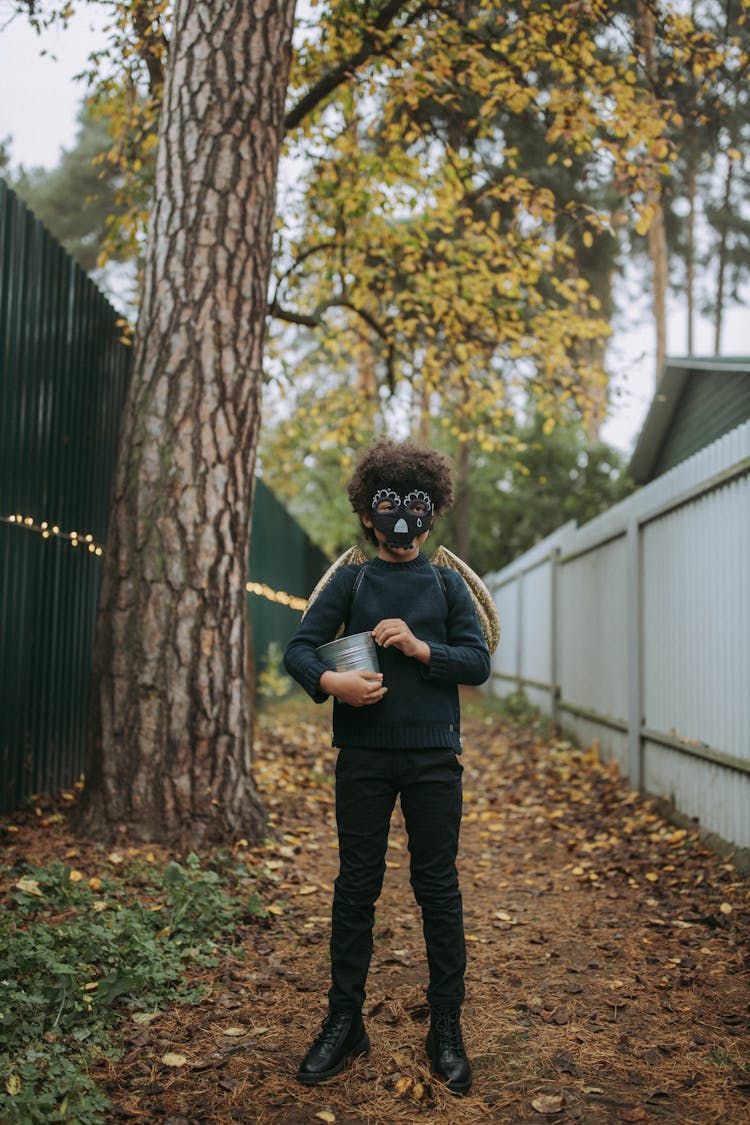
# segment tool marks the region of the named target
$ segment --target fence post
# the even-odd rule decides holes
[[[630,517],[627,525],[627,639],[628,699],[629,781],[632,788],[637,791],[642,790],[643,780],[642,732],[643,720],[643,625],[642,618],[643,580],[642,576],[640,526],[637,517]]]
[[[517,614],[516,657],[516,691],[520,693],[524,688],[522,675],[523,663],[523,588],[524,572],[520,569],[517,579]]]
[[[559,711],[560,687],[558,681],[559,655],[558,650],[558,637],[559,623],[558,619],[559,599],[558,579],[559,575],[559,561],[562,549],[558,546],[553,548],[550,554],[551,581],[550,612],[550,667],[549,671],[550,687],[550,711],[551,721],[554,729],[558,729]]]

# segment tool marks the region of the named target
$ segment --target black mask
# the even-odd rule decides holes
[[[380,488],[373,497],[370,514],[373,526],[387,536],[387,547],[392,548],[412,548],[414,538],[431,529],[434,521],[434,509],[427,493],[415,488],[402,497],[391,488]]]

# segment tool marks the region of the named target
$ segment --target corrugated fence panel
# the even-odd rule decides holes
[[[84,540],[75,548],[68,538],[41,534],[40,524],[92,538],[92,545],[105,545],[111,488],[131,353],[121,342],[117,313],[71,258],[0,179],[0,812],[11,810],[33,792],[56,791],[75,782],[83,769],[86,708],[101,560]],[[253,525],[249,578],[286,593],[305,596],[329,563],[269,493]],[[250,615],[258,619],[258,634],[263,653],[272,639],[282,645],[300,616],[288,606],[249,594]],[[19,515],[32,521],[37,531],[9,521]]]
[[[521,673],[527,695],[535,706],[544,706],[551,690],[552,670],[552,638],[548,630],[540,627],[543,622],[550,619],[552,604],[553,565],[549,557],[522,575],[522,608],[520,663]]]
[[[99,291],[13,193],[0,183],[0,517],[22,516],[31,522],[90,537],[93,546],[104,542],[120,418],[127,384],[130,353],[120,344],[115,312]],[[101,562],[84,539],[77,548],[67,539],[0,523],[0,682],[0,762],[4,779],[0,807],[8,810],[31,793],[70,785],[82,771],[87,690]]]
[[[644,713],[646,728],[675,732],[677,737],[698,740],[750,761],[747,733],[750,728],[750,685],[747,656],[750,639],[749,585],[742,582],[741,568],[750,569],[749,535],[750,519],[750,478],[744,477],[644,526],[642,552],[644,575],[643,625],[644,655]]]
[[[557,692],[535,699],[583,743],[597,739],[605,755],[616,758],[633,784],[655,794],[672,798],[678,811],[699,821],[703,828],[742,848],[750,848],[750,424],[746,422],[582,528],[567,526],[502,571],[486,577],[503,617],[502,647],[511,637],[515,651],[495,654],[495,668],[535,668],[548,642]],[[560,547],[548,619],[527,620],[524,599],[513,596],[518,582],[538,564],[539,552]],[[503,678],[493,680],[493,690],[503,695],[512,689]]]
[[[562,703],[588,709],[608,719],[626,722],[628,709],[627,662],[626,540],[620,537],[606,543],[597,551],[590,551],[566,560],[564,556],[559,565],[559,637],[558,646]]]

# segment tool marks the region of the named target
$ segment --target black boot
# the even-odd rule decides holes
[[[352,1058],[369,1052],[370,1044],[360,1012],[332,1011],[323,1022],[322,1030],[308,1051],[301,1063],[297,1073],[297,1078],[302,1084],[315,1085],[325,1081],[340,1072]]]
[[[446,1010],[433,1008],[430,1027],[426,1042],[427,1053],[434,1073],[446,1081],[447,1089],[458,1094],[466,1094],[471,1087],[472,1077],[471,1067],[467,1058],[462,1037],[460,1021],[460,1009]]]

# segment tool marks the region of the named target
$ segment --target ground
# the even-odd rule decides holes
[[[273,707],[260,719],[256,748],[257,780],[271,818],[267,843],[256,852],[264,871],[263,895],[272,912],[264,921],[242,927],[233,950],[215,971],[205,973],[206,997],[197,1007],[181,1007],[121,1030],[123,1058],[103,1063],[95,1075],[114,1102],[108,1120],[186,1125],[240,1121],[292,1125],[317,1121],[390,1123],[647,1122],[736,1125],[750,1121],[748,951],[750,884],[728,856],[709,852],[695,833],[664,821],[653,804],[633,793],[597,755],[546,733],[529,718],[509,720],[475,693],[465,693],[463,754],[465,801],[460,864],[469,957],[463,1033],[474,1068],[474,1086],[467,1098],[455,1098],[429,1073],[424,1048],[429,1013],[424,1000],[426,977],[420,922],[408,883],[408,851],[399,812],[394,815],[365,1013],[372,1052],[326,1086],[306,1089],[294,1080],[295,1068],[326,1013],[328,917],[336,857],[328,710],[301,702]],[[66,837],[63,824],[55,846],[71,850],[80,869],[102,863],[87,846]],[[14,846],[24,849],[23,825]]]

